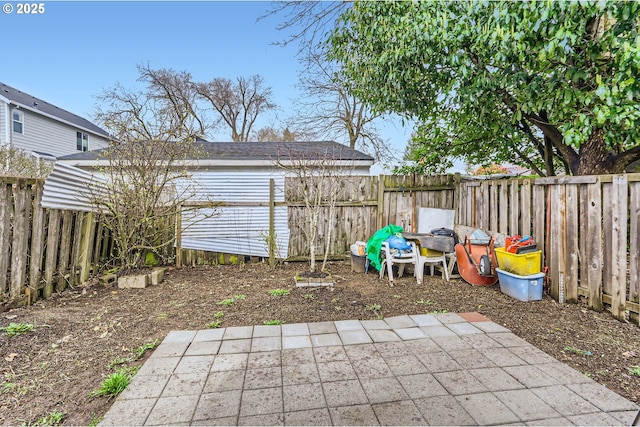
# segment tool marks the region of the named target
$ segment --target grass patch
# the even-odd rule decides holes
[[[158,340],[157,339],[152,342],[149,342],[144,344],[133,351],[133,354],[129,361],[136,361],[142,358],[145,353],[149,350],[152,350],[156,348],[158,344]]]
[[[304,294],[303,297],[304,299],[313,300],[315,299],[315,295],[311,294]]]
[[[267,320],[262,323],[265,325],[282,325],[284,322],[281,320],[273,319],[271,320]]]
[[[131,367],[127,368],[125,367],[110,375],[104,380],[99,388],[90,393],[90,397],[99,397],[101,396],[111,398],[117,396],[126,389],[137,372],[140,367]]]
[[[381,310],[381,306],[378,304],[369,304],[365,306],[365,310],[369,311],[373,311],[377,312]]]
[[[98,425],[104,418],[104,417],[105,416],[101,415],[92,414],[92,416],[89,424],[87,425],[90,427],[94,427]]]
[[[109,370],[113,369],[117,366],[124,364],[128,362],[128,359],[125,358],[120,356],[116,356],[107,366],[107,367]]]
[[[64,419],[65,413],[58,411],[54,411],[44,416],[39,418],[33,423],[28,423],[23,422],[20,427],[33,426],[53,426],[60,425]]]
[[[14,389],[18,385],[15,383],[4,382],[1,384],[2,390],[2,394],[7,393]]]
[[[43,417],[41,417],[37,420],[35,425],[40,426],[51,426],[58,425],[64,420],[65,414],[59,411],[54,411],[49,414]]]
[[[242,294],[238,294],[240,295],[235,295],[234,297],[221,300],[216,304],[220,305],[229,306],[233,305],[236,301],[240,301],[246,299],[246,295]]]
[[[208,329],[213,329],[220,328],[222,324],[222,320],[215,320],[204,325]]]
[[[142,358],[146,352],[146,351],[154,349],[159,344],[157,339],[152,342],[146,343],[131,351],[129,357],[116,356],[108,365],[108,369],[112,369],[120,365],[136,361]]]
[[[224,317],[224,312],[220,311],[217,311],[214,315],[215,320],[204,325],[208,329],[213,329],[220,328],[223,322],[222,318]]]
[[[628,368],[629,375],[634,376],[640,376],[640,366],[635,366]]]
[[[0,327],[0,331],[5,332],[8,338],[15,336],[21,335],[30,332],[34,331],[36,327],[34,324],[26,323],[11,323],[5,327]]]
[[[271,296],[284,296],[289,295],[290,291],[286,289],[274,289],[269,292]]]

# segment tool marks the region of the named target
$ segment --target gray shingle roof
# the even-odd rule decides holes
[[[364,153],[333,141],[306,141],[302,142],[199,142],[201,155],[198,160],[262,160],[273,161],[277,159],[286,160],[290,158],[296,160],[306,159],[311,160],[321,160],[325,158],[347,161],[369,161],[373,163],[374,158]],[[61,157],[58,160],[95,160],[101,158],[105,149],[83,152]]]
[[[38,111],[68,123],[90,131],[94,133],[108,138],[109,136],[106,131],[92,123],[88,120],[33,96],[18,90],[1,82],[0,83],[0,96],[7,98],[10,102],[18,105],[32,111],[38,112]]]

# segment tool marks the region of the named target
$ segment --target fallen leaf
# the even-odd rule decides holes
[[[5,360],[9,362],[12,362],[18,354],[16,353],[10,353],[6,358],[5,356]]]
[[[65,336],[59,340],[58,339],[57,344],[68,342],[73,337],[70,335],[66,335],[68,336]]]

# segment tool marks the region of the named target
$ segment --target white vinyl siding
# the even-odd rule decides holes
[[[77,134],[78,128],[73,126],[64,124],[40,115],[27,111],[23,111],[26,124],[25,127],[25,134],[19,134],[13,133],[13,139],[12,143],[16,147],[31,151],[43,152],[57,157],[77,153]],[[108,140],[100,136],[88,133],[92,150],[108,147]]]
[[[5,102],[0,101],[0,144],[4,145],[5,144],[9,144],[11,140],[10,136],[8,133],[9,128],[8,124],[10,120],[9,108]]]

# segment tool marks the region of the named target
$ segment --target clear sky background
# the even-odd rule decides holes
[[[287,31],[276,31],[277,24],[286,18],[278,14],[256,22],[272,5],[267,1],[199,1],[187,2],[165,1],[111,1],[105,2],[83,1],[44,1],[44,14],[17,14],[17,2],[0,0],[2,5],[11,4],[13,11],[0,13],[0,32],[4,41],[4,53],[0,59],[0,81],[76,114],[92,120],[98,95],[119,83],[128,88],[139,89],[137,65],[144,64],[154,69],[166,68],[190,72],[195,80],[205,82],[217,77],[232,78],[259,74],[272,89],[275,101],[280,108],[278,119],[292,117],[291,104],[300,95],[297,89],[299,65],[296,55],[297,46],[280,47],[272,44],[286,37]],[[385,121],[377,125],[382,137],[388,141],[397,156],[401,157],[412,130],[399,122]],[[282,124],[271,115],[265,118],[253,129]],[[219,141],[230,140],[230,132],[223,129],[213,138]]]

